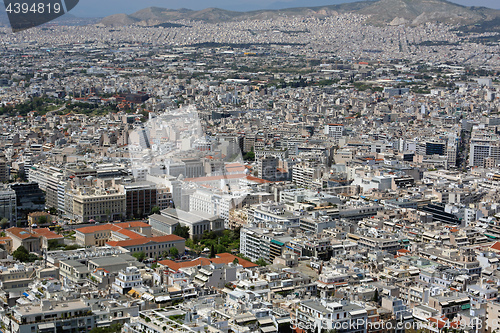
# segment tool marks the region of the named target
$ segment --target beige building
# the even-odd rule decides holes
[[[99,190],[88,190],[88,192],[82,190],[73,196],[73,214],[74,218],[82,222],[102,221],[112,221],[126,216],[126,197],[124,193],[120,193],[113,189],[107,190],[97,189]]]
[[[56,240],[60,243],[64,241],[64,236],[56,234],[47,228],[26,229],[22,228],[15,227],[11,227],[5,231],[6,233],[6,237],[0,239],[0,243],[6,244],[6,249],[10,252],[15,251],[18,247],[22,246],[30,252],[40,252],[42,248],[48,248],[48,240]]]
[[[167,235],[155,237],[134,239],[121,241],[113,241],[107,242],[107,245],[115,247],[120,247],[129,251],[131,254],[143,252],[147,258],[157,258],[163,255],[163,253],[170,253],[170,250],[175,247],[181,255],[185,252],[185,239],[176,235]]]
[[[500,329],[500,303],[498,302],[491,301],[487,303],[486,316],[486,331],[489,332],[499,331]]]
[[[39,226],[43,224],[45,225],[50,224],[53,219],[52,215],[49,213],[41,211],[37,212],[33,212],[29,214],[28,215],[28,225],[32,226],[33,225],[37,225]],[[47,218],[46,219],[45,223],[40,223],[40,219],[43,217]]]
[[[12,238],[12,251],[14,251],[22,245],[29,252],[40,252],[40,247],[41,243],[40,236],[36,233],[30,231],[26,229],[15,227],[11,227],[5,231],[7,237]]]

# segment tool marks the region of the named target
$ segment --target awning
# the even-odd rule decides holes
[[[260,325],[272,324],[273,322],[273,320],[271,318],[267,317],[266,318],[260,319],[258,321]]]
[[[201,274],[197,274],[195,277],[195,278],[205,282],[208,281],[209,278],[206,276]]]
[[[278,331],[276,327],[272,326],[266,326],[264,327],[260,327],[260,328],[263,333],[276,332]]]
[[[48,329],[53,329],[55,326],[54,322],[49,322],[51,323],[44,323],[38,324],[38,328],[39,330]]]
[[[250,314],[244,314],[235,318],[235,321],[238,323],[242,323],[250,321],[256,320],[256,317],[254,315]]]
[[[141,298],[145,299],[150,301],[154,299],[154,296],[150,295],[151,294],[144,293]]]
[[[159,296],[155,298],[155,301],[158,302],[162,302],[171,300],[171,297],[169,296]]]

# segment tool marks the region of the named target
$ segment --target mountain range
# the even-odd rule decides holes
[[[171,9],[156,7],[151,7],[140,10],[132,14],[116,14],[103,18],[99,24],[103,26],[117,26],[134,25],[153,26],[182,20],[201,21],[212,23],[217,23],[229,21],[239,21],[265,19],[271,19],[282,15],[301,17],[311,16],[321,18],[337,15],[341,13],[354,13],[368,16],[367,23],[378,25],[390,24],[395,25],[403,24],[412,25],[417,25],[428,22],[439,22],[463,25],[471,25],[495,20],[500,15],[500,11],[483,7],[466,7],[444,0],[372,0],[313,7],[302,7],[282,9],[269,9],[243,12],[226,10],[217,8],[209,8],[201,10],[179,9]]]

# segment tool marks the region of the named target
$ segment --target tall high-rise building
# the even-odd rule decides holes
[[[16,194],[16,201],[17,221],[23,220],[27,220],[27,216],[29,212],[36,211],[40,211],[45,209],[45,193],[40,189],[39,184],[35,183],[17,183],[11,185],[12,190],[14,190]]]
[[[16,199],[16,192],[9,187],[4,184],[0,189],[0,219],[7,218],[10,226],[15,226],[16,218],[16,206],[17,208]]]
[[[338,142],[342,136],[344,131],[344,125],[340,124],[326,124],[324,128],[324,134],[332,138],[338,143]]]
[[[275,181],[277,177],[277,170],[279,162],[279,158],[272,156],[266,156],[257,160],[257,165],[258,177],[264,179],[272,181]]]
[[[500,162],[500,142],[496,139],[492,138],[478,137],[473,137],[471,140],[470,145],[469,166],[474,167],[484,167],[485,165],[486,159],[491,158],[489,159],[495,160]]]

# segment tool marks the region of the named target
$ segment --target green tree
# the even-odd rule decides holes
[[[29,253],[27,249],[23,246],[19,246],[12,254],[15,259],[20,261],[23,262],[32,262],[40,258],[37,255]]]
[[[187,239],[189,238],[189,228],[188,226],[184,226],[178,225],[175,229],[173,233],[173,234],[181,237]]]
[[[146,255],[145,252],[141,251],[142,252],[137,252],[132,254],[132,256],[134,256],[137,260],[141,262],[145,259]]]
[[[0,221],[0,226],[3,230],[4,229],[8,226],[9,222],[9,220],[8,219],[4,217],[4,219],[3,217]]]
[[[255,159],[255,157],[254,148],[252,147],[250,152],[247,152],[243,157],[244,160],[247,161],[254,161]]]
[[[38,220],[38,224],[40,225],[44,225],[48,223],[49,222],[47,216],[40,216]]]
[[[215,247],[213,243],[211,246],[210,254],[210,258],[215,258],[216,254]]]
[[[158,206],[154,206],[151,210],[151,214],[159,214],[160,212],[160,208]]]
[[[121,332],[122,328],[122,324],[112,324],[112,325],[105,327],[96,327],[90,330],[89,333],[117,333]]]
[[[49,251],[59,249],[57,248],[64,247],[64,245],[60,244],[59,245],[59,241],[56,239],[51,239],[53,240],[48,240],[48,249]]]
[[[15,259],[23,262],[27,261],[28,255],[29,257],[29,253],[27,250],[24,246],[19,246],[12,254]]]
[[[171,256],[174,258],[178,258],[177,257],[179,254],[179,252],[177,248],[176,247],[172,247],[169,251]]]
[[[269,264],[263,259],[263,258],[259,258],[255,263],[260,266],[265,266]]]

